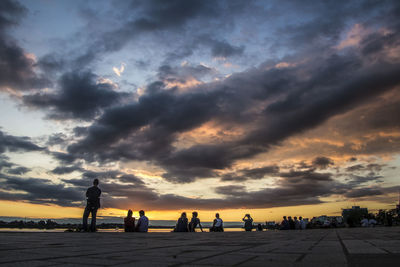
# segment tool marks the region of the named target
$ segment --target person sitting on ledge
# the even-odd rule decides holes
[[[297,218],[295,215],[294,220],[295,229],[298,230],[300,229],[300,223]]]
[[[189,230],[188,225],[188,221],[187,217],[186,212],[183,212],[178,220],[174,231],[177,232],[188,232]]]
[[[299,219],[301,219],[299,221],[300,225],[300,229],[303,230],[307,229],[306,228],[306,222],[300,215]]]
[[[244,221],[244,225],[245,231],[252,231],[253,227],[253,220],[250,215],[251,214],[246,214],[244,218],[242,220]]]
[[[203,231],[202,226],[200,222],[200,219],[198,218],[198,214],[196,211],[192,212],[192,217],[191,221],[189,225],[189,231],[191,232],[195,232],[195,228],[196,228],[198,224],[202,233]]]
[[[222,232],[224,231],[223,226],[223,221],[220,217],[219,213],[216,213],[216,219],[214,219],[213,224],[214,225],[210,228],[210,232]]]
[[[128,217],[124,218],[124,224],[125,232],[134,232],[135,230],[135,219],[136,218],[132,217],[132,210],[128,210],[127,216]]]
[[[360,223],[361,223],[361,226],[364,227],[368,227],[369,225],[369,221],[367,217],[363,217],[363,218]]]
[[[291,216],[288,216],[289,228],[290,230],[294,230],[295,228],[295,223]]]
[[[290,229],[289,222],[290,221],[288,221],[286,216],[283,216],[283,219],[281,223],[281,228],[279,229],[284,230],[288,230]]]
[[[148,232],[149,221],[147,217],[145,216],[145,212],[142,210],[139,211],[140,218],[138,220],[135,230],[138,232]]]

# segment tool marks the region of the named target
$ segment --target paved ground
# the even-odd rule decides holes
[[[192,265],[207,266],[211,265],[222,266],[354,266],[399,266],[400,258],[400,227],[393,228],[345,229],[337,229],[294,231],[242,232],[208,233],[150,233],[146,234],[136,233],[36,233],[6,232],[0,233],[0,266],[136,266],[185,266]]]

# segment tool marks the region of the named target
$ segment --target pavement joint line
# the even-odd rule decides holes
[[[341,245],[343,252],[346,258],[347,265],[349,264],[350,260],[350,256],[348,251],[340,235],[336,229],[335,231]]]
[[[28,248],[30,247],[24,248],[18,248],[4,249],[0,249],[0,253],[2,251],[10,251],[19,250],[17,251],[25,250],[40,249],[45,249],[49,247],[46,246],[42,246],[44,247],[38,247]],[[72,246],[58,246],[54,248],[63,248],[76,247],[71,245]]]
[[[71,264],[71,262],[64,261],[60,260],[61,261],[48,261],[55,264],[53,265],[54,264],[50,265],[50,266],[56,266],[60,265]],[[98,266],[109,266],[107,265],[97,264],[87,263],[85,263],[83,264],[80,265]],[[43,265],[45,266],[49,266],[49,265]],[[73,262],[72,264],[74,264]]]
[[[43,261],[48,260],[50,261],[56,259],[71,258],[76,257],[93,256],[101,254],[101,255],[112,254],[119,252],[129,252],[132,250],[125,250],[121,251],[118,251],[97,253],[83,254],[67,256],[62,256],[52,257],[33,259],[17,260],[1,262],[0,260],[0,264],[14,263],[19,262],[39,261]],[[187,245],[173,245],[175,246],[170,246],[156,247],[150,248],[153,249],[166,248],[170,248],[186,246]],[[144,250],[148,250],[148,248],[145,248],[141,249],[137,249],[136,251]]]
[[[379,247],[373,243],[369,241],[365,240],[362,240],[365,242],[373,246],[386,252],[389,254],[393,254],[393,253],[386,249],[381,247]]]
[[[261,243],[256,245],[250,246],[243,248],[236,249],[223,252],[218,253],[213,255],[202,257],[182,263],[171,265],[168,266],[173,267],[184,265],[185,265],[193,263],[197,261],[200,261],[208,258],[212,258],[218,256],[225,255],[223,254],[228,254],[234,252],[241,251],[239,250],[254,248],[260,246],[265,245],[265,243]]]
[[[312,249],[320,243],[324,238],[328,236],[329,233],[328,233],[324,235],[311,246],[307,249],[310,251],[312,251]],[[298,257],[300,258],[297,258],[295,262],[301,262],[308,253],[303,253],[303,254]]]
[[[258,257],[259,256],[254,256],[250,258],[242,261],[238,263],[233,265],[234,266],[239,266],[244,263],[248,261],[250,261]]]

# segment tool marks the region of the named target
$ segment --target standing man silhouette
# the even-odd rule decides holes
[[[100,208],[100,199],[101,191],[98,187],[99,181],[98,179],[94,179],[92,187],[88,188],[86,193],[87,203],[83,216],[83,231],[88,231],[88,219],[90,212],[92,215],[90,231],[95,233],[96,229],[96,216],[98,208]]]

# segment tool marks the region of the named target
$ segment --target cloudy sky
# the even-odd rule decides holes
[[[244,213],[251,212],[257,220],[278,219],[284,214],[310,216],[324,214],[339,214],[341,209],[357,204],[371,209],[394,208],[399,189],[400,143],[400,1],[211,1],[205,0],[97,1],[4,0],[0,5],[0,216],[80,217],[85,199],[83,194],[94,178],[99,178],[102,191],[103,216],[124,215],[127,209],[146,209],[152,219],[175,219],[180,211],[200,210],[200,217],[209,220],[217,210],[228,220],[239,220]]]

